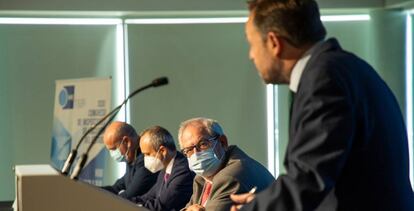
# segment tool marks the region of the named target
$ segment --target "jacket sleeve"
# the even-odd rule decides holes
[[[226,211],[230,210],[230,209],[233,204],[232,200],[230,199],[230,195],[234,193],[238,193],[248,191],[246,187],[243,185],[235,178],[230,176],[225,176],[227,177],[220,177],[220,179],[214,182],[217,184],[213,184],[214,187],[212,191],[212,194],[206,205],[205,209],[210,211]]]
[[[345,78],[339,76],[337,72],[328,71],[326,67],[325,70],[312,75],[313,79],[304,81],[295,97],[290,128],[291,138],[288,144],[285,162],[287,173],[279,177],[276,182],[262,192],[257,194],[253,202],[243,207],[243,210],[314,210],[334,187],[349,155],[355,134],[355,123],[356,113],[350,87],[345,82]]]
[[[153,174],[148,170],[145,167],[142,159],[139,159],[137,164],[134,167],[134,174],[129,184],[125,187],[125,191],[124,191],[120,194],[119,195],[124,198],[129,199],[133,197],[142,195],[149,191],[152,186],[153,186],[157,179],[157,173]]]
[[[124,178],[126,174],[124,174],[124,176],[120,178],[111,186],[105,186],[101,187],[101,188],[111,192],[115,194],[118,194],[121,190],[125,190],[125,185]]]
[[[141,197],[140,196],[140,200],[147,209],[156,211],[169,210],[178,210],[184,207],[189,200],[192,194],[192,186],[194,175],[189,171],[184,171],[172,177],[169,183],[167,188],[153,188],[146,194]],[[164,185],[161,178],[157,183]],[[164,177],[160,173],[160,177]]]
[[[197,175],[195,179],[194,178],[193,187],[193,192],[191,196],[190,200],[186,205],[185,207],[180,210],[183,211],[184,211],[189,207],[194,204],[197,204],[198,202],[199,195],[202,190],[199,190],[203,188],[200,188],[201,185],[197,183]]]

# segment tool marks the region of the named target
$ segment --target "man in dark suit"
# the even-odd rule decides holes
[[[141,133],[140,146],[141,150],[144,155],[145,167],[153,173],[160,172],[158,176],[156,184],[145,194],[134,199],[135,202],[151,210],[161,211],[166,210],[181,210],[189,200],[192,194],[192,185],[195,174],[189,169],[187,159],[179,152],[177,152],[173,137],[171,135],[167,130],[159,126],[155,126],[145,130]]]
[[[126,171],[123,177],[119,178],[113,186],[104,186],[103,188],[124,198],[131,200],[133,197],[141,195],[145,193],[155,184],[158,174],[156,173],[152,173],[144,167],[144,157],[141,153],[138,142],[139,138],[134,128],[130,125],[124,122],[115,121],[115,122],[111,123],[105,131],[103,139],[106,147],[109,151],[112,158],[119,162],[126,162]]]
[[[371,66],[356,56],[343,50],[335,39],[324,40],[326,32],[321,22],[318,6],[315,0],[254,0],[249,3],[250,16],[246,26],[246,33],[250,48],[250,56],[264,81],[273,84],[288,84],[294,95],[290,121],[289,140],[285,160],[287,173],[279,176],[275,183],[264,191],[257,194],[232,195],[234,203],[249,203],[243,206],[243,210],[414,210],[414,200],[409,178],[409,166],[407,137],[404,122],[397,102],[392,92]]]

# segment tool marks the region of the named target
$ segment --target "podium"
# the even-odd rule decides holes
[[[120,210],[125,211],[147,211],[147,209],[140,207],[129,201],[109,192],[97,187],[80,181],[76,181],[62,175],[49,165],[19,165],[15,167],[16,193],[16,199],[17,211],[104,211]]]

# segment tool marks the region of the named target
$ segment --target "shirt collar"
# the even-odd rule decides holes
[[[138,152],[138,147],[135,151],[135,157],[133,161],[129,163],[127,163],[127,165],[131,165],[131,166],[135,165],[138,161],[139,157],[141,154],[142,153]]]
[[[323,42],[324,41],[320,41],[315,44],[307,51],[304,53],[302,57],[298,60],[293,69],[291,75],[290,79],[289,88],[292,92],[296,93],[299,85],[302,74],[308,62],[315,50],[319,48],[319,47]]]
[[[168,164],[166,168],[166,172],[167,174],[171,174],[173,166],[173,165],[176,155],[175,155]]]

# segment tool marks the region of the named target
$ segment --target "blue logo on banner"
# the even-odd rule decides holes
[[[62,168],[67,157],[68,156],[71,149],[72,142],[72,138],[68,130],[67,130],[59,119],[55,118],[54,117],[52,132],[51,158],[53,166],[58,169],[62,169]]]
[[[62,107],[64,109],[73,109],[74,101],[74,86],[64,86],[64,88],[60,91],[59,96],[59,103]]]

